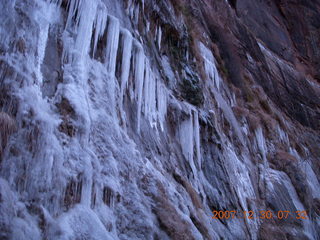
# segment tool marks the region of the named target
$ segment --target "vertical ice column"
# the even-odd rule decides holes
[[[129,15],[132,20],[134,8],[134,2],[133,4],[132,0],[128,0],[127,5],[126,11],[127,15]]]
[[[119,44],[122,44],[123,51],[122,54],[121,73],[120,77],[121,87],[120,89],[121,93],[121,97],[123,101],[123,99],[124,91],[128,83],[128,79],[130,70],[130,65],[132,46],[132,37],[129,31],[123,29],[121,33],[123,37],[123,41]]]
[[[66,29],[68,29],[71,25],[72,27],[72,22],[74,18],[79,7],[83,1],[84,0],[69,0],[68,2],[69,10],[67,19],[66,24]],[[76,21],[75,25],[78,25],[79,17],[79,15],[76,16],[78,17],[74,20]]]
[[[197,161],[199,167],[199,171],[201,168],[201,160],[200,143],[200,134],[199,119],[199,115],[197,110],[195,110],[194,113],[194,136],[195,140]]]
[[[162,132],[163,130],[163,125],[167,111],[167,91],[164,85],[159,81],[157,81],[157,111],[158,119],[161,129]]]
[[[130,19],[133,21],[134,25],[137,25],[138,24],[139,16],[139,3],[135,3],[137,2],[134,0],[128,0],[127,5],[126,12],[128,16],[129,14]],[[144,3],[143,6],[144,8]]]
[[[80,16],[78,29],[77,34],[76,42],[76,46],[77,52],[78,50],[80,54],[80,58],[82,58],[88,53],[92,36],[93,26],[94,21],[96,16],[96,7],[97,9],[96,1],[91,1],[85,0],[80,2],[82,3],[79,7],[78,11]]]
[[[97,12],[96,17],[94,23],[95,34],[93,40],[93,58],[95,55],[96,49],[99,38],[101,38],[103,35],[105,31],[107,22],[107,12],[105,8],[105,5],[102,4],[102,6],[99,5],[97,8]]]
[[[158,30],[157,34],[158,32],[157,36],[157,40],[158,48],[160,51],[161,47],[162,33],[162,30],[160,26],[159,26]]]
[[[54,22],[57,14],[57,10],[54,4],[53,4],[46,2],[42,2],[38,4],[41,6],[41,11],[36,15],[39,21],[40,28],[37,47],[38,46],[37,50],[36,65],[36,71],[38,83],[41,85],[43,81],[43,78],[41,70],[41,66],[43,62],[45,55],[45,54],[48,38],[49,27],[52,22]]]
[[[190,165],[194,175],[198,174],[197,173],[196,168],[193,160],[194,153],[193,148],[194,150],[194,136],[193,117],[191,108],[189,108],[189,118],[181,123],[178,130],[179,132],[179,140],[181,145],[182,151],[183,154],[186,159]]]
[[[263,195],[261,196],[265,197],[264,194],[266,190],[266,178],[267,178],[265,169],[268,169],[268,162],[266,158],[266,146],[265,141],[261,127],[258,127],[255,131],[255,135],[257,147],[260,152],[262,159],[262,163],[259,163],[258,166],[259,178],[258,185],[259,187],[259,191],[263,193]]]
[[[131,55],[132,47],[132,37],[129,31],[125,30],[121,30],[122,40],[120,44],[121,44],[123,50],[122,55],[121,69],[120,82],[120,104],[119,102],[120,114],[121,119],[124,123],[125,120],[124,117],[123,102],[125,90],[128,84],[128,81],[130,69],[130,62],[132,54]]]
[[[226,118],[230,124],[234,129],[236,134],[241,142],[242,143],[244,142],[243,137],[240,126],[239,125],[230,106],[227,103],[219,91],[220,85],[220,77],[215,64],[215,59],[210,50],[204,45],[200,42],[199,43],[199,48],[202,54],[204,61],[205,73],[206,71],[207,78],[213,80],[214,86],[212,89],[219,108],[222,109],[223,112]]]
[[[142,101],[143,84],[144,80],[145,58],[142,47],[139,43],[136,43],[136,47],[135,62],[135,97],[137,101],[137,132],[140,133],[141,111]]]
[[[150,95],[153,94],[149,92],[150,83],[151,73],[150,65],[148,60],[146,58],[145,65],[145,74],[144,78],[143,93],[144,97],[143,102],[143,111],[144,115],[148,118],[150,115]]]
[[[212,80],[217,90],[219,90],[220,86],[220,77],[217,70],[215,63],[215,59],[212,53],[205,45],[200,42],[199,43],[199,48],[202,54],[204,61],[204,66],[207,77],[207,78]]]
[[[149,118],[149,122],[150,122],[152,127],[156,127],[157,125],[157,109],[156,90],[156,85],[158,80],[156,78],[152,71],[150,69],[150,75],[148,89],[149,97],[149,101],[148,105],[149,111],[151,114]]]
[[[220,82],[221,78],[220,80],[220,75],[219,75],[215,64],[212,64],[212,68],[213,74],[215,85],[218,91],[220,88]]]
[[[262,129],[261,127],[260,127],[256,129],[255,134],[257,145],[262,157],[264,165],[265,164],[267,164],[266,151],[267,153],[266,149],[266,145],[265,140]]]
[[[119,29],[120,31],[119,25],[119,21],[116,17],[109,16],[108,19],[107,39],[106,54],[106,58],[107,68],[111,76],[115,76],[115,70],[117,54],[119,39]]]
[[[155,79],[152,70],[148,61],[146,61],[145,69],[144,90],[144,105],[143,111],[151,126],[154,127],[156,126],[156,102],[155,83]]]
[[[115,103],[115,86],[116,82],[115,75],[115,70],[117,57],[119,38],[119,33],[120,29],[119,25],[119,21],[116,17],[108,16],[107,32],[107,36],[105,54],[105,64],[110,77],[107,78],[108,84],[107,82],[107,87],[108,95],[110,96],[109,103],[111,107],[110,109],[114,109],[112,112],[112,116],[115,117],[116,108]]]
[[[91,41],[93,29],[93,24],[95,20],[97,7],[96,1],[82,0],[71,0],[67,3],[69,7],[67,19],[65,26],[65,30],[63,34],[64,48],[63,56],[64,62],[72,62],[75,58],[79,64],[79,68],[84,68],[81,65],[86,63],[79,63],[84,61],[84,56],[88,53]],[[75,51],[79,56],[73,56]]]
[[[40,30],[39,36],[37,53],[38,53],[37,59],[36,62],[37,60],[36,66],[37,64],[37,78],[40,85],[42,84],[43,80],[41,69],[41,66],[45,55],[45,51],[48,37],[48,34],[49,24],[45,24],[45,26],[41,29]]]
[[[215,89],[213,89],[214,96],[217,102],[218,106],[222,111],[225,117],[233,128],[241,144],[244,144],[244,140],[241,129],[237,120],[231,108],[219,92]]]
[[[82,179],[82,184],[81,199],[81,203],[86,206],[89,207],[90,207],[92,199],[91,197],[92,189],[93,170],[91,162],[90,155],[88,154],[87,153],[84,157],[83,161],[85,165],[84,172]]]
[[[148,61],[146,59],[145,70],[145,76],[143,86],[144,91],[143,92],[143,110],[144,114],[152,127],[156,127],[158,121],[161,128],[161,131],[163,131],[163,125],[167,111],[167,105],[168,93],[165,87],[155,76],[152,70]]]
[[[165,87],[156,77],[150,65],[149,61],[145,58],[145,65],[143,87],[143,96],[142,109],[145,116],[149,122],[152,127],[156,127],[158,121],[163,132],[163,124],[167,111],[167,105],[168,93]],[[137,98],[139,92],[137,87],[142,85],[139,83],[137,83],[135,92]],[[135,66],[141,65],[136,61]]]

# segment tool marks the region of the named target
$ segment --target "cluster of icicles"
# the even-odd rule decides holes
[[[63,61],[71,63],[75,58],[82,60],[84,65],[86,55],[90,53],[90,57],[104,63],[112,79],[114,77],[114,84],[119,84],[120,92],[119,102],[122,122],[126,122],[122,109],[124,98],[128,93],[131,101],[136,101],[137,109],[137,132],[140,132],[141,118],[141,113],[143,113],[153,127],[157,127],[158,122],[163,131],[163,123],[167,110],[168,91],[164,85],[154,73],[140,43],[137,41],[127,29],[121,27],[118,19],[108,14],[105,5],[99,0],[90,1],[84,0],[72,0],[67,3],[68,15],[65,28],[64,39],[64,45],[68,42],[73,43],[75,52],[64,52]],[[75,32],[75,38],[68,36],[68,29]],[[109,88],[114,90],[115,86]],[[57,4],[61,4],[60,0]]]
[[[105,5],[99,0],[90,1],[86,0],[70,0],[67,5],[68,15],[66,23],[66,30],[71,29],[76,30],[75,39],[72,39],[77,53],[76,59],[84,59],[87,54],[92,58],[100,61],[105,64],[111,78],[114,78],[114,84],[119,84],[120,96],[118,100],[120,111],[120,121],[126,123],[125,111],[123,111],[123,103],[126,96],[129,96],[131,102],[135,101],[137,108],[137,132],[140,133],[141,119],[141,113],[147,119],[152,127],[158,130],[158,125],[163,132],[165,119],[170,98],[174,98],[162,82],[160,78],[159,74],[149,61],[144,52],[141,44],[132,35],[127,29],[121,27],[118,19],[108,14]],[[188,110],[189,118],[181,122],[177,132],[177,139],[181,142],[182,152],[188,161],[193,162],[195,148],[198,165],[200,169],[200,135],[198,110],[187,103],[182,103]],[[74,52],[70,53],[64,52],[64,62],[71,62],[75,58]],[[157,28],[155,32],[157,45],[160,49],[161,39],[161,28]],[[129,13],[135,7],[133,3],[129,0],[128,9]],[[63,42],[68,42],[66,35]],[[194,173],[196,167],[192,164]],[[54,3],[61,4],[61,0]],[[113,90],[116,86],[110,86]]]

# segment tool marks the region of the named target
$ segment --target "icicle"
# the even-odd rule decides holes
[[[232,107],[236,106],[237,102],[236,101],[235,93],[233,91],[230,101],[231,108]]]
[[[150,123],[153,128],[156,128],[157,124],[157,118],[156,93],[156,79],[150,67],[149,72],[148,86],[144,89],[148,92],[147,107],[148,106],[147,110],[148,112],[148,118]]]
[[[287,133],[283,131],[279,125],[277,125],[277,129],[276,127],[278,134],[279,138],[281,141],[283,143],[287,145],[289,145],[289,139]]]
[[[39,82],[40,86],[42,84],[43,80],[42,76],[41,67],[45,54],[46,47],[48,36],[48,34],[49,24],[45,24],[47,25],[42,29],[40,30],[39,37],[38,48],[37,53],[38,51],[37,64],[37,78]]]
[[[260,127],[256,129],[255,134],[256,139],[258,148],[262,156],[262,157],[264,164],[267,164],[266,153],[266,151],[267,153],[265,140],[262,130],[262,128]]]
[[[157,41],[158,33],[158,27],[155,28],[154,41],[156,42]]]
[[[108,21],[108,26],[106,54],[106,59],[108,71],[110,72],[111,76],[114,76],[115,72],[116,60],[118,47],[119,37],[119,21],[116,17],[109,16]]]
[[[129,31],[125,30],[122,30],[123,40],[122,45],[123,51],[122,55],[121,74],[120,79],[121,77],[121,96],[123,97],[124,92],[125,88],[127,85],[130,69],[130,65],[132,46],[132,37]]]
[[[144,78],[145,58],[142,47],[138,42],[137,45],[137,51],[135,57],[135,96],[137,100],[137,131],[139,134],[140,130],[141,115],[142,95]]]
[[[194,136],[195,140],[197,161],[199,168],[200,170],[201,168],[201,160],[200,143],[200,134],[199,119],[199,115],[197,110],[195,110],[194,113]]]
[[[216,67],[215,60],[214,56],[213,56],[211,51],[207,48],[200,42],[199,43],[199,47],[203,57],[204,61],[204,65],[206,74],[209,80],[210,78],[214,83],[215,88],[218,90],[220,89],[220,77],[218,73],[218,71]]]
[[[120,79],[120,103],[121,121],[125,121],[124,117],[123,102],[125,92],[125,88],[127,87],[130,69],[130,65],[132,46],[132,37],[129,31],[123,29],[121,33],[123,37],[122,43],[121,41],[123,51],[122,54],[121,72]]]
[[[160,124],[161,130],[161,131],[165,130],[163,128],[163,124],[165,120],[165,118],[167,111],[167,93],[166,89],[160,81],[157,81],[157,106],[158,120]]]
[[[149,62],[146,60],[145,70],[145,74],[144,85],[143,84],[144,92],[143,111],[151,126],[156,128],[157,118],[156,94],[156,81],[154,75],[150,66]]]
[[[80,19],[77,37],[76,42],[76,48],[80,53],[80,58],[84,57],[84,55],[88,53],[92,36],[93,27],[93,23],[95,19],[97,4],[96,6],[96,1],[90,2],[92,1],[84,1],[84,2],[81,7]]]
[[[152,72],[150,77],[149,92],[149,99],[150,101],[149,106],[151,114],[151,123],[152,127],[156,127],[157,119],[157,113],[156,90],[156,81],[157,81],[153,73]]]
[[[85,159],[85,169],[83,178],[82,189],[81,203],[89,207],[90,207],[91,203],[92,184],[93,172],[92,166],[90,160],[89,156],[88,158]]]
[[[159,27],[157,38],[158,49],[160,50],[161,48],[161,44],[162,34],[162,30],[160,26]]]
[[[43,82],[43,78],[41,70],[41,66],[43,62],[45,55],[48,38],[49,31],[49,27],[51,23],[55,22],[58,14],[57,11],[56,6],[55,4],[51,4],[48,2],[42,2],[38,4],[41,10],[41,11],[36,14],[35,16],[38,21],[39,21],[40,27],[39,36],[38,38],[36,62],[36,71],[37,79],[40,86]]]
[[[107,22],[107,13],[104,5],[102,6],[99,5],[97,11],[97,15],[94,23],[95,33],[93,41],[94,41],[93,48],[93,56],[95,56],[96,49],[99,38],[102,37],[105,31]]]
[[[126,12],[128,16],[129,14],[129,16],[132,20],[132,4],[133,6],[132,0],[128,0],[127,5]]]
[[[240,127],[237,121],[231,108],[227,103],[218,90],[219,90],[220,86],[220,77],[215,64],[215,60],[213,56],[211,51],[204,46],[200,41],[199,43],[199,47],[203,57],[204,61],[204,65],[206,73],[208,79],[212,79],[214,83],[214,88],[211,88],[213,92],[219,108],[223,111],[224,115],[230,124],[234,129],[236,134],[241,142],[242,143],[244,142],[242,132]]]
[[[149,33],[150,29],[150,23],[147,19],[146,28],[146,33]]]
[[[190,117],[186,120],[181,123],[179,131],[180,137],[180,142],[182,147],[183,153],[185,157],[188,161],[191,161],[193,158],[193,129],[192,116],[190,111]]]
[[[188,106],[189,110],[189,118],[181,123],[178,130],[180,144],[182,149],[182,152],[184,156],[190,165],[194,176],[198,175],[197,174],[196,168],[194,164],[193,158],[194,154],[194,135],[193,116],[191,108],[191,107]]]
[[[70,40],[64,39],[64,45],[70,45],[75,44],[75,48],[80,55],[78,58],[82,59],[84,55],[88,53],[91,41],[93,29],[93,25],[96,18],[97,5],[96,1],[82,0],[71,0],[68,2],[69,10],[65,27],[66,30],[64,34],[66,38],[70,37],[70,32],[73,32],[76,36],[75,43]],[[64,52],[64,58],[70,60],[68,54],[69,53]],[[69,48],[69,46],[66,47]]]
[[[220,93],[217,90],[213,89],[212,90],[213,92],[219,108],[222,110],[225,117],[233,128],[234,129],[237,136],[241,143],[244,143],[244,138],[241,129],[237,120],[231,108],[227,103]]]
[[[144,114],[149,118],[150,114],[151,114],[150,110],[150,97],[151,93],[148,91],[150,91],[150,87],[149,89],[151,83],[150,81],[151,75],[150,77],[151,73],[149,62],[146,58],[145,72],[144,83],[144,93],[143,110]]]
[[[75,16],[77,11],[79,11],[79,9],[79,5],[80,7],[84,0],[70,0],[69,2],[68,0],[69,10],[68,15],[66,23],[66,29],[68,29],[71,25],[72,27],[73,18],[76,17],[75,22],[76,27],[78,25],[79,17],[79,12],[77,16]]]

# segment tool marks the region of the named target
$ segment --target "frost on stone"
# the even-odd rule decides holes
[[[261,128],[256,130],[251,141],[244,136],[231,108],[237,104],[235,95],[231,94],[219,75],[213,54],[204,44],[199,43],[206,79],[202,79],[193,66],[184,63],[182,76],[178,76],[171,65],[173,60],[163,54],[166,48],[165,27],[144,18],[150,6],[148,1],[76,0],[14,0],[3,0],[0,4],[1,9],[0,22],[0,88],[1,92],[0,133],[0,239],[162,239],[178,238],[189,239],[217,239],[223,236],[229,239],[243,239],[249,231],[253,239],[257,239],[258,221],[253,221],[247,225],[243,221],[235,220],[225,224],[219,221],[212,222],[210,204],[212,200],[221,201],[221,206],[227,207],[231,200],[226,198],[228,193],[235,199],[233,207],[249,210],[251,200],[257,198],[254,181],[258,178],[265,190],[270,192],[277,187],[275,180],[289,186],[287,190],[296,208],[303,208],[287,174],[269,169],[267,164],[256,167],[249,155],[251,148],[248,143],[267,161],[269,143]],[[312,198],[319,198],[319,185],[315,169],[305,165],[306,181],[312,190]],[[222,128],[221,114],[232,127],[231,131],[244,146],[239,147]],[[282,144],[289,145],[291,140],[285,130],[278,127],[276,131]],[[224,186],[230,184],[229,191],[220,192],[220,187],[213,186],[214,179]],[[179,78],[185,83],[183,97],[177,94]],[[208,87],[213,99],[205,99],[207,93],[203,89]],[[299,158],[298,152],[293,148],[288,148],[291,154]],[[303,229],[309,229],[311,225],[306,222]],[[146,37],[150,32],[151,45]],[[218,172],[219,167],[225,171]]]

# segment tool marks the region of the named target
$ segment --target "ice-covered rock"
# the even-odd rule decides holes
[[[229,67],[232,56],[228,55],[229,48],[241,41],[217,43],[220,39],[210,21],[203,22],[208,16],[204,13],[215,9],[211,5],[224,7],[230,17],[234,16],[228,1],[209,3],[186,3],[185,7],[176,1],[55,0],[3,0],[0,5],[0,239],[7,239],[223,239],[264,239],[266,232],[280,233],[293,238],[319,239],[319,170],[316,128],[310,131],[287,117],[280,107],[273,114],[257,94],[252,97],[250,78],[259,78],[252,69],[255,64],[271,69],[267,73],[279,77],[282,68],[295,75],[295,66],[286,62],[260,42],[251,45],[258,52],[243,54],[251,59],[238,74],[245,72],[246,83],[233,86],[229,81],[237,72]],[[309,220],[289,221],[280,225],[278,220],[267,222],[256,217],[260,210],[308,211]],[[255,218],[213,219],[213,211],[234,211],[241,215],[253,211]],[[204,99],[195,103],[189,100],[200,92]],[[239,24],[237,31],[242,38],[245,31]],[[189,91],[181,92],[184,83],[188,83]],[[305,135],[301,143],[294,138]],[[311,115],[309,125],[314,126]],[[270,118],[277,123],[272,126]],[[226,21],[222,15],[219,20]]]

